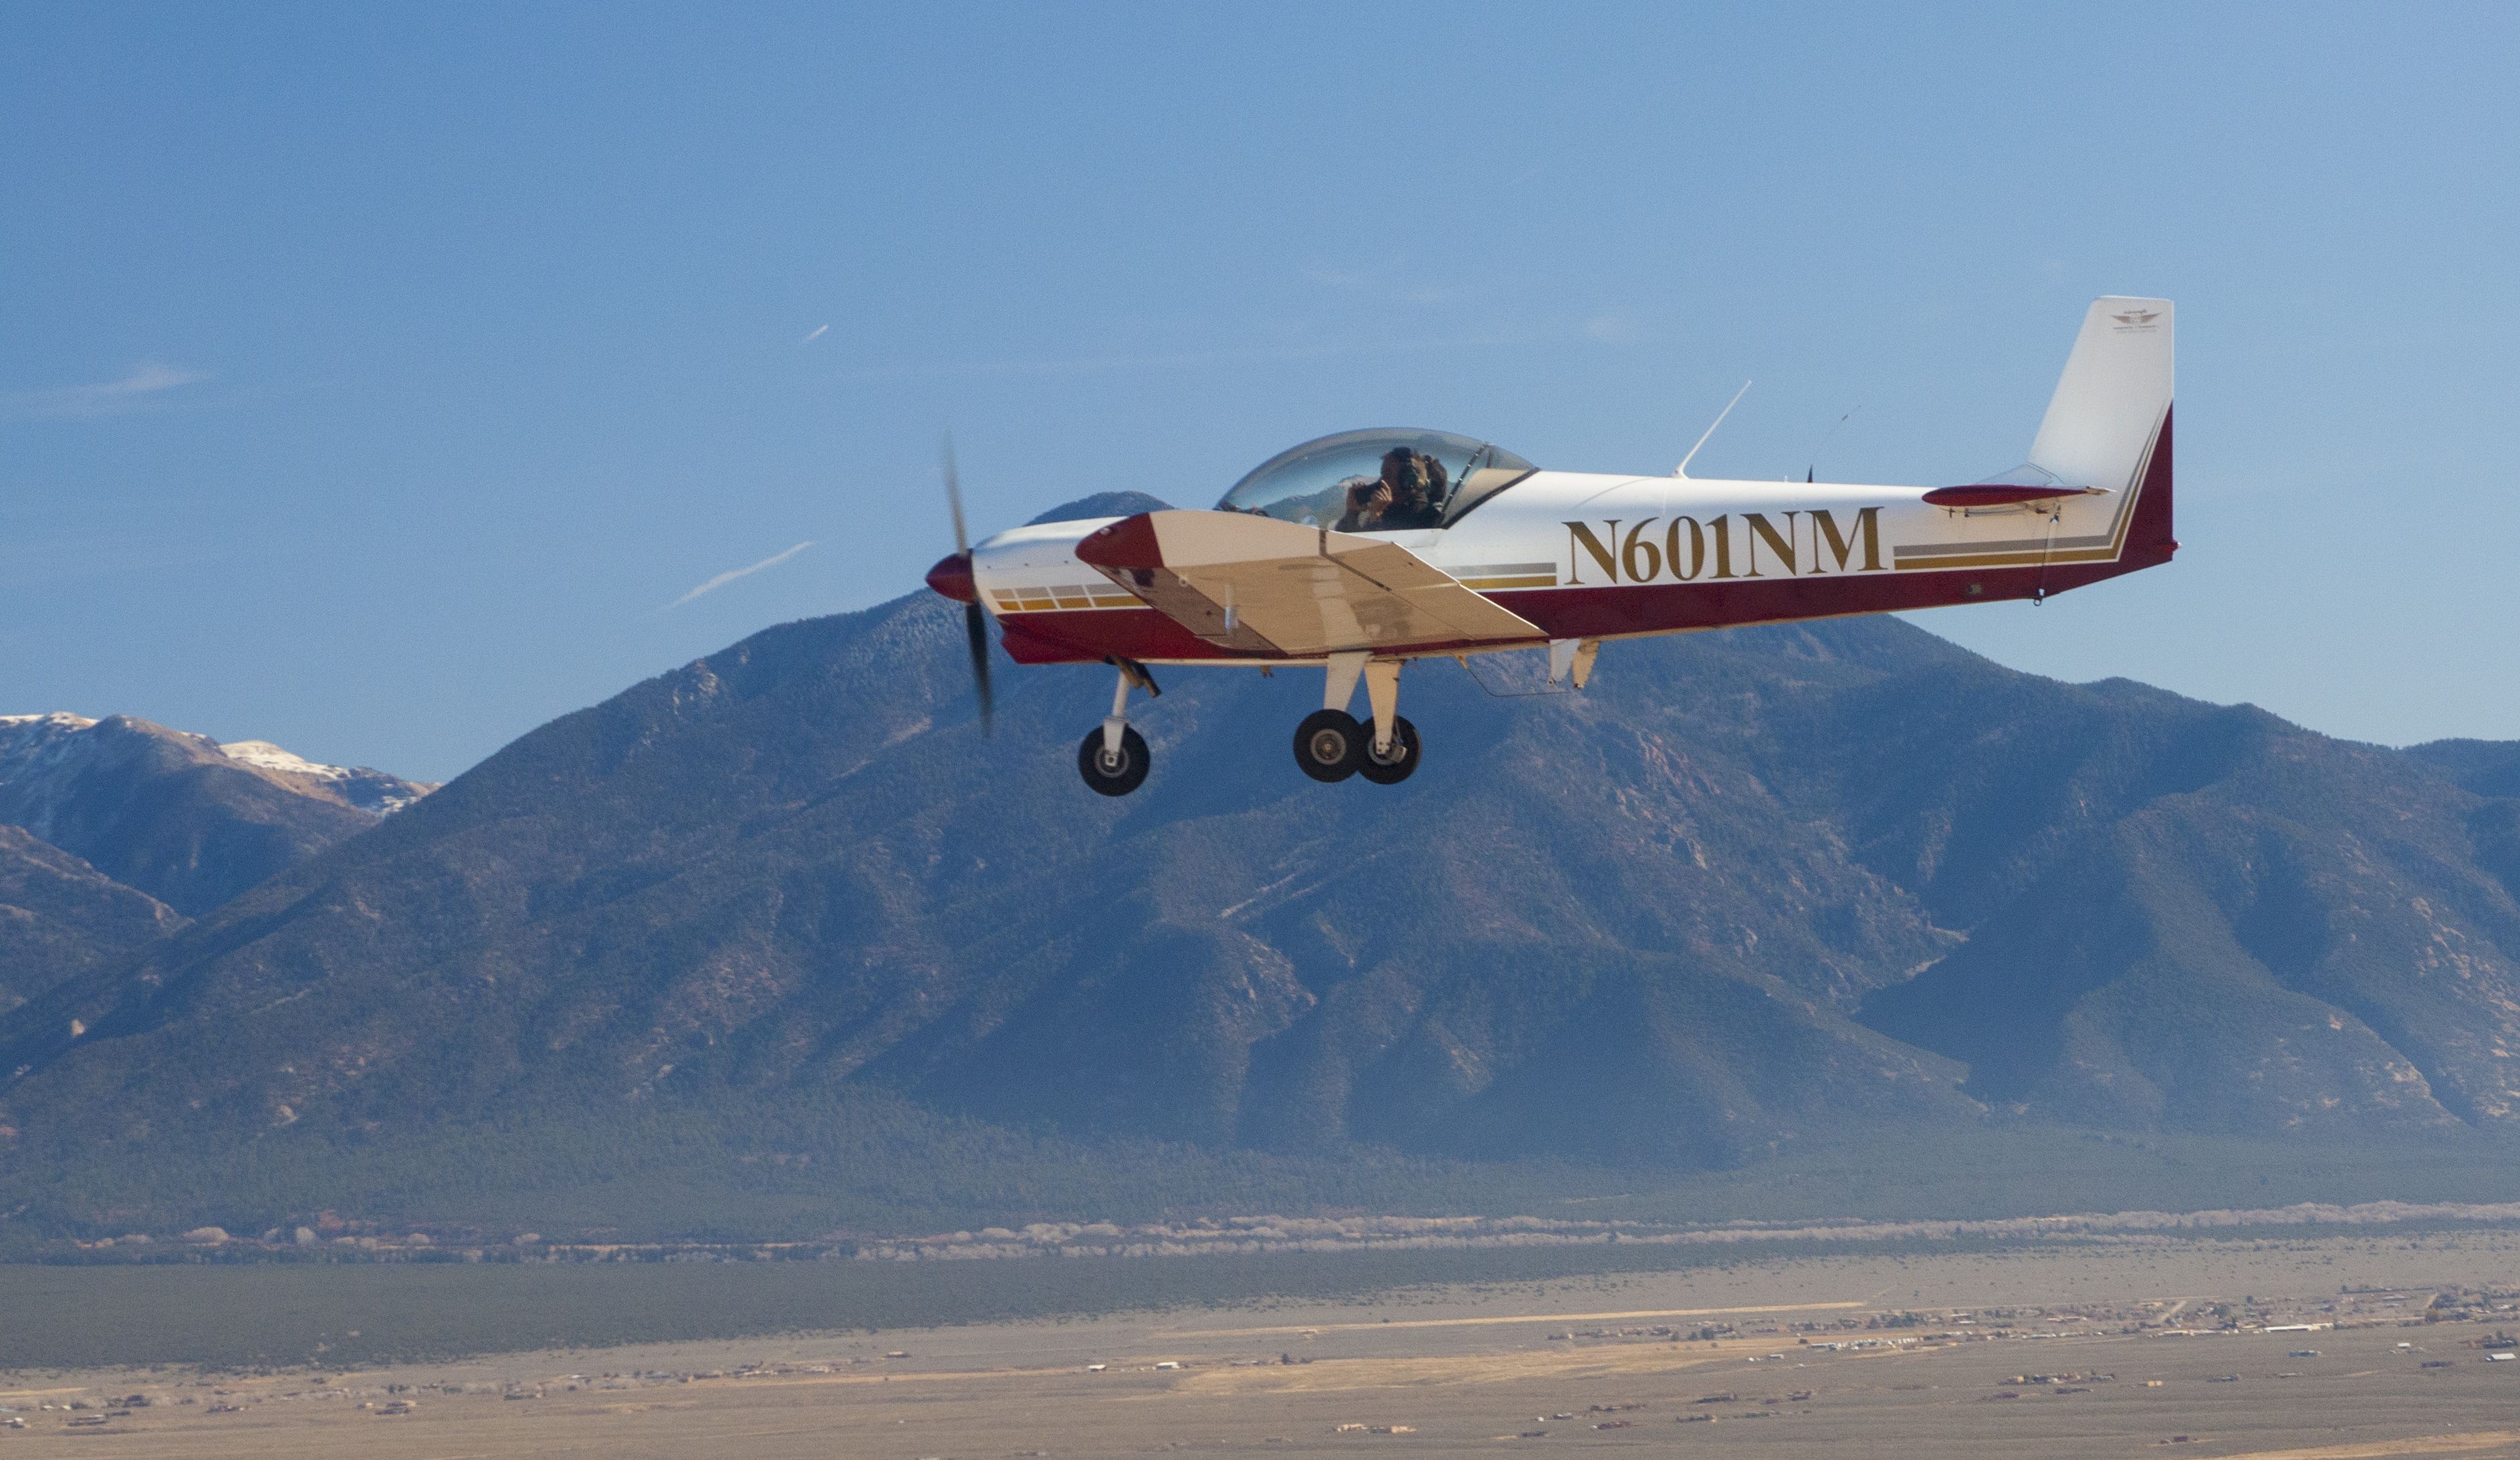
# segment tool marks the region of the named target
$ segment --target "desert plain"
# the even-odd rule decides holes
[[[1752,1260],[1689,1271],[1398,1290],[1350,1298],[975,1325],[529,1352],[349,1370],[26,1369],[0,1376],[0,1453],[179,1457],[356,1455],[429,1460],[577,1456],[926,1457],[1548,1453],[1568,1450],[1736,1456],[2248,1456],[2263,1460],[2520,1455],[2520,1360],[2500,1359],[2520,1316],[2520,1232],[2487,1230],[2258,1241],[2157,1238],[1988,1251]]]

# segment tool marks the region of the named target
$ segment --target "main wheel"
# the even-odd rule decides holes
[[[1363,728],[1363,748],[1357,771],[1371,781],[1381,784],[1395,784],[1409,777],[1417,768],[1420,757],[1419,737],[1414,726],[1407,718],[1395,716],[1390,747],[1387,756],[1377,754],[1373,748],[1373,723],[1368,722]]]
[[[1297,763],[1306,774],[1324,783],[1340,781],[1357,773],[1363,761],[1367,745],[1361,725],[1343,710],[1324,709],[1305,718],[1297,727],[1292,747]]]
[[[1146,742],[1134,727],[1125,727],[1121,732],[1119,753],[1116,758],[1105,757],[1103,731],[1098,727],[1080,744],[1078,755],[1079,774],[1089,787],[1103,796],[1116,797],[1131,793],[1145,781],[1150,766],[1150,753]]]

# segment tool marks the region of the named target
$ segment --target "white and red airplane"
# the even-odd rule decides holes
[[[1318,780],[1405,780],[1420,760],[1418,731],[1396,712],[1401,669],[1416,659],[1546,647],[1551,682],[1585,686],[1602,641],[1726,627],[2045,596],[2169,561],[2174,552],[2172,494],[2173,305],[2169,300],[2109,296],[2092,304],[2023,466],[1975,483],[1928,488],[1690,478],[1583,473],[1544,469],[1489,443],[1439,431],[1357,430],[1303,443],[1255,467],[1212,510],[1175,509],[1014,528],[968,547],[955,492],[956,551],[925,575],[935,592],[965,603],[981,710],[989,712],[985,615],[998,619],[1006,651],[1020,664],[1108,662],[1119,672],[1110,714],[1079,746],[1080,774],[1099,793],[1123,796],[1147,778],[1150,753],[1125,716],[1131,687],[1159,694],[1148,665],[1322,666],[1325,707],[1300,723],[1293,746],[1298,767]],[[1362,724],[1347,711],[1362,679],[1372,715]]]

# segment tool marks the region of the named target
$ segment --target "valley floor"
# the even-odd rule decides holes
[[[125,1369],[1,1375],[0,1455],[59,1449],[131,1457],[291,1456],[867,1456],[1123,1455],[1170,1450],[1228,1456],[1393,1452],[1447,1454],[1609,1448],[1780,1457],[1860,1454],[2078,1457],[2175,1454],[2329,1460],[2426,1455],[2520,1455],[2520,1361],[2492,1361],[2513,1322],[2520,1232],[2478,1232],[2276,1241],[2137,1240],[2014,1252],[1759,1260],[1688,1271],[1397,1291],[1353,1299],[875,1333],[535,1352],[457,1363],[257,1375]]]

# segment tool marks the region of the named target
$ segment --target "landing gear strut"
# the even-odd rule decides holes
[[[1145,688],[1151,697],[1161,693],[1148,669],[1132,660],[1113,659],[1119,673],[1110,715],[1081,742],[1078,751],[1079,774],[1088,786],[1100,794],[1112,797],[1125,796],[1143,784],[1150,768],[1150,752],[1144,738],[1125,719],[1127,696],[1133,685]]]
[[[1418,731],[1412,723],[1404,717],[1394,716],[1391,722],[1392,730],[1387,748],[1377,750],[1369,738],[1364,758],[1356,769],[1369,781],[1386,785],[1399,783],[1413,774],[1418,764],[1419,742]],[[1382,723],[1378,719],[1367,728],[1370,731]]]
[[[1399,660],[1373,660],[1364,652],[1332,654],[1327,664],[1325,708],[1307,717],[1296,730],[1293,748],[1298,767],[1312,779],[1332,783],[1360,774],[1374,783],[1395,784],[1413,774],[1419,759],[1419,739],[1414,725],[1396,714]],[[1362,725],[1345,710],[1360,677],[1366,682],[1373,719]]]

